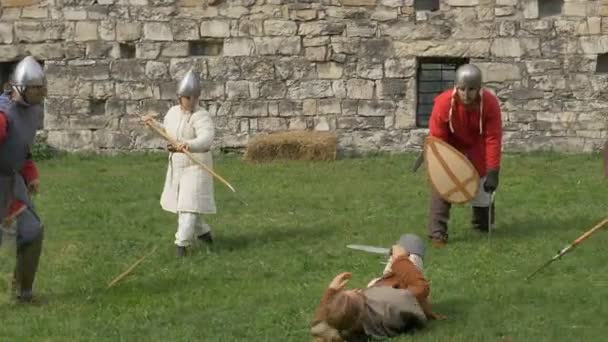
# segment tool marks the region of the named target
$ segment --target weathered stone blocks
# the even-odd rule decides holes
[[[181,0],[175,3],[162,0],[99,0],[93,5],[81,6],[73,2],[55,2],[52,7],[35,0],[0,0],[3,6],[0,15],[0,62],[11,62],[28,53],[44,61],[50,85],[44,124],[51,143],[65,149],[105,149],[158,148],[163,143],[135,124],[134,111],[151,111],[163,115],[175,102],[176,82],[193,66],[202,79],[201,105],[209,111],[216,123],[218,145],[241,146],[255,133],[287,129],[338,130],[341,148],[379,151],[420,149],[428,129],[417,126],[418,67],[430,57],[468,58],[482,69],[486,86],[497,93],[503,114],[505,149],[523,150],[544,149],[595,151],[608,132],[605,118],[608,77],[604,73],[604,54],[608,54],[608,23],[602,3],[566,1],[560,18],[539,18],[537,0],[447,0],[439,11],[415,11],[413,0],[335,0],[287,2],[279,0],[256,1],[252,0],[223,1]]]

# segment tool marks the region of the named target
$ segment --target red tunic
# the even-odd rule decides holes
[[[28,158],[25,163],[23,167],[20,171],[20,173],[24,179],[26,184],[29,184],[34,181],[38,180],[38,171],[36,166],[31,158]],[[0,112],[0,144],[2,144],[6,138],[7,134],[8,126],[6,115],[2,112]],[[20,210],[24,205],[21,201],[14,200],[10,207],[9,215],[13,214]]]
[[[501,157],[502,131],[502,122],[499,102],[495,95],[484,88],[482,94],[483,116],[480,129],[480,109],[479,102],[467,109],[461,102],[455,93],[451,122],[454,131],[450,128],[450,120],[449,115],[453,91],[452,89],[443,92],[436,97],[429,124],[431,136],[439,138],[454,147],[466,156],[473,164],[482,178],[489,169],[499,169]]]

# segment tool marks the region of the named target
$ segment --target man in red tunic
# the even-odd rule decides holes
[[[481,186],[476,196],[472,201],[472,224],[474,229],[484,232],[489,231],[489,216],[492,209],[492,225],[494,221],[494,206],[491,200],[491,193],[497,189],[501,156],[502,132],[501,110],[497,97],[489,90],[482,88],[482,75],[480,69],[471,64],[466,64],[456,69],[455,88],[444,91],[436,97],[429,124],[430,128],[430,135],[446,142],[464,154],[472,163],[481,177]],[[448,223],[451,204],[440,197],[438,193],[433,190],[431,196],[428,228],[430,237],[434,246],[439,247],[444,246],[448,240]]]

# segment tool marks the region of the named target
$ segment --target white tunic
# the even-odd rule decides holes
[[[216,207],[214,197],[213,176],[190,160],[184,153],[170,153],[167,173],[160,203],[164,210],[175,213],[182,211],[204,214],[216,214]],[[178,141],[187,143],[190,151],[198,160],[203,162],[209,169],[213,170],[213,159],[210,151],[214,137],[214,124],[208,112],[201,108],[193,114],[183,112],[179,106],[173,106],[167,113],[164,119],[163,125],[167,132]]]

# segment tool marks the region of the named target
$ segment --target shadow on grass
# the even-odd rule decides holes
[[[452,322],[459,324],[458,322],[462,321],[466,321],[471,311],[471,309],[474,305],[472,298],[458,298],[453,297],[437,301],[438,300],[433,301],[432,305],[433,307],[433,311],[444,315],[448,317],[448,320],[440,321],[433,321],[431,327],[439,325],[448,325]]]
[[[443,296],[446,297],[440,300],[431,298],[434,311],[445,313],[447,317],[448,313],[458,314],[459,312],[470,311],[464,308],[473,306],[474,302],[474,298],[468,298]]]
[[[555,218],[550,215],[544,216],[528,216],[524,218],[509,218],[497,219],[498,229],[492,232],[493,236],[509,239],[536,238],[544,236],[548,234],[554,234],[573,229],[580,230],[581,234],[602,220],[602,217],[592,217],[585,215],[579,215],[566,218],[561,217]]]
[[[301,245],[308,244],[316,240],[321,240],[325,238],[329,235],[333,235],[336,231],[321,227],[306,227],[299,226],[295,227],[276,227],[271,230],[255,231],[252,230],[245,233],[233,234],[226,235],[220,234],[216,235],[215,241],[214,252],[241,250],[252,248],[258,248],[264,245],[285,242],[292,240],[297,241]]]

